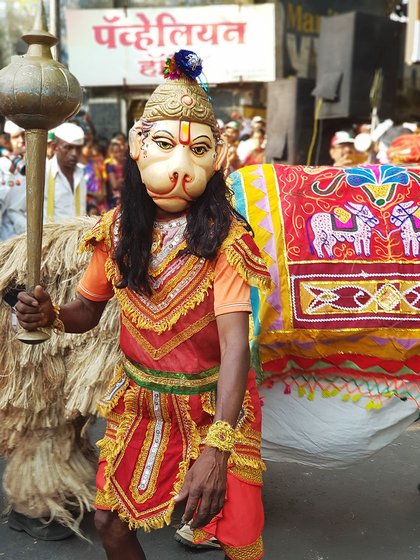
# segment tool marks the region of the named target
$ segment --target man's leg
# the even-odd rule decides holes
[[[117,514],[113,512],[101,510],[97,510],[95,514],[95,526],[107,555],[107,560],[120,560],[122,557],[125,560],[146,560],[146,557],[136,535],[136,531],[130,530],[127,523],[120,520]]]

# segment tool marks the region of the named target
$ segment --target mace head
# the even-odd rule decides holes
[[[41,0],[35,21],[33,30],[21,37],[28,45],[28,50],[25,55],[12,57],[12,62],[0,71],[0,113],[24,129],[40,129],[49,130],[59,125],[77,112],[82,101],[82,90],[77,80],[64,65],[53,59],[51,49],[57,42],[56,38],[48,32],[45,11]]]

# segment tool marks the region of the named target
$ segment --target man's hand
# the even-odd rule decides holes
[[[210,522],[220,511],[224,505],[226,489],[227,468],[228,454],[211,447],[205,447],[199,457],[186,475],[181,491],[175,499],[178,502],[187,500],[182,522],[188,524],[193,518],[195,512],[196,516],[189,526],[193,529],[201,528]]]
[[[25,292],[20,292],[18,295],[18,302],[15,307],[17,317],[20,324],[25,330],[30,331],[36,330],[38,328],[48,327],[51,326],[55,318],[55,312],[49,294],[40,286],[36,286],[32,295]]]

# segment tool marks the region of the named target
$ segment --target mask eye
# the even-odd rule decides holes
[[[191,150],[194,154],[198,156],[202,156],[206,154],[209,150],[206,146],[198,146],[196,147],[192,147]]]
[[[168,151],[173,147],[171,143],[167,141],[163,140],[155,140],[155,142],[159,148],[160,148],[165,151]]]

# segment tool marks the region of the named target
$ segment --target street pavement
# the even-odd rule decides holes
[[[420,482],[420,422],[416,422],[393,443],[366,461],[343,470],[318,470],[294,464],[270,463],[265,477],[264,498],[266,515],[265,538],[265,560],[420,560],[420,493],[417,487]],[[105,555],[95,535],[92,515],[88,515],[83,524],[84,532],[91,542],[87,542],[75,537],[59,542],[38,541],[25,534],[9,530],[5,516],[0,521],[0,560],[105,560]],[[193,552],[173,540],[174,526],[140,535],[148,560],[223,560],[223,554],[218,551]],[[179,523],[182,511],[176,510],[174,524]],[[4,467],[4,461],[0,466],[0,475]],[[123,550],[120,559],[125,560]]]

